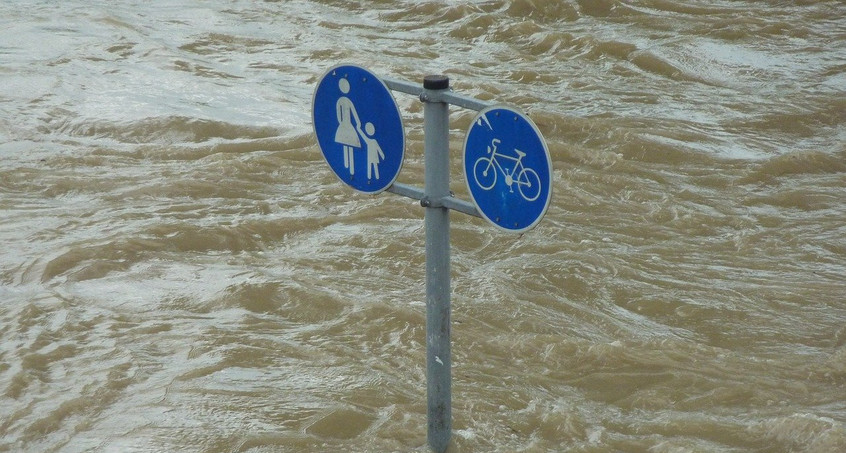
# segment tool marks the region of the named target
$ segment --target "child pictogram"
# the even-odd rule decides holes
[[[384,153],[377,140],[373,137],[375,134],[375,127],[371,122],[366,123],[364,133],[359,128],[359,132],[366,145],[367,167],[367,178],[371,180],[373,175],[377,179],[379,179],[379,162],[385,158]]]

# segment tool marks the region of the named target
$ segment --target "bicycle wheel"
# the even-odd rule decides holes
[[[520,173],[516,181],[518,186],[518,190],[526,201],[534,201],[540,196],[541,190],[541,183],[538,174],[533,169],[525,168]]]
[[[484,190],[490,190],[496,182],[497,176],[496,168],[491,159],[491,158],[480,157],[474,164],[473,173],[476,183]]]

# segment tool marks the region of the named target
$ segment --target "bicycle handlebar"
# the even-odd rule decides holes
[[[493,139],[491,145],[492,143],[493,148],[490,146],[487,147],[487,153],[490,154],[495,154],[497,150],[497,144],[502,142],[501,141],[500,139],[495,138]]]

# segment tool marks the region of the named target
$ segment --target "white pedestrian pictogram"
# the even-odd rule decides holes
[[[362,132],[359,128],[359,132],[366,145],[367,169],[367,178],[371,179],[373,173],[376,179],[379,179],[379,170],[378,168],[379,162],[385,158],[384,153],[377,141],[374,137],[375,133],[375,126],[369,122],[365,126],[365,130]]]
[[[369,181],[374,176],[379,180],[379,163],[385,159],[385,155],[375,136],[375,126],[368,121],[362,131],[362,123],[355,106],[350,98],[346,96],[350,93],[350,82],[345,78],[340,78],[339,83],[339,89],[343,95],[338,98],[336,105],[336,114],[339,125],[335,135],[335,142],[343,146],[344,166],[349,169],[350,176],[355,175],[355,150],[362,147],[362,140],[364,141],[366,148],[367,177]]]
[[[336,107],[336,113],[339,125],[335,135],[335,142],[343,145],[344,161],[344,166],[349,169],[350,175],[354,175],[354,149],[362,147],[357,131],[362,125],[355,107],[351,100],[347,96],[342,96],[337,100]],[[350,93],[350,85],[348,79],[342,78],[339,81],[339,89],[344,94]],[[354,118],[356,125],[352,126]]]

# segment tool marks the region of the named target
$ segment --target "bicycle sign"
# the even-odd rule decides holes
[[[540,132],[531,120],[521,113],[506,107],[489,107],[479,112],[467,132],[464,149],[464,163],[465,177],[471,197],[483,217],[498,227],[510,232],[523,232],[535,226],[545,214],[551,199],[551,180],[552,166],[547,146]]]
[[[473,174],[475,180],[482,190],[491,190],[495,186],[498,176],[497,170],[503,174],[505,183],[512,194],[515,184],[521,196],[527,201],[535,201],[541,194],[541,183],[537,172],[530,168],[523,167],[522,160],[527,154],[515,148],[516,157],[511,156],[498,152],[497,146],[502,140],[494,138],[487,150],[488,157],[481,157],[474,163]],[[513,168],[510,173],[501,165],[503,160],[514,161]]]

